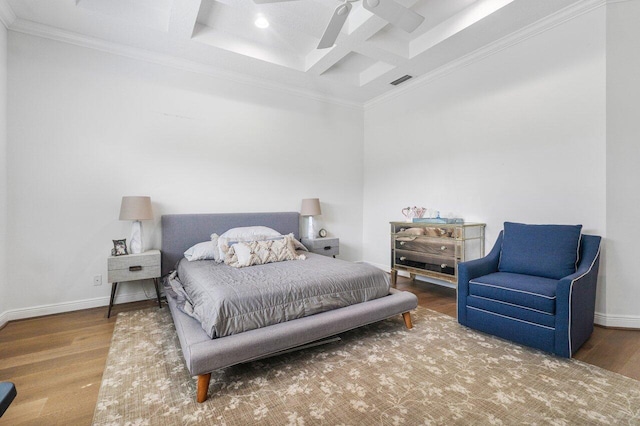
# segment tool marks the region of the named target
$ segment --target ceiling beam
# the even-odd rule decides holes
[[[189,39],[192,37],[202,0],[181,0],[173,2],[169,22],[169,33],[174,35],[181,39]]]

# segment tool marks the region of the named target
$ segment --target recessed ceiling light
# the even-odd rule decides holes
[[[263,16],[258,16],[255,21],[254,23],[256,27],[263,29],[269,27],[269,21]]]

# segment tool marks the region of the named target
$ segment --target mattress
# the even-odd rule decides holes
[[[181,309],[198,320],[209,337],[216,338],[239,333],[383,297],[389,294],[389,276],[371,265],[354,263],[306,252],[306,260],[287,261],[241,268],[235,268],[209,260],[189,262],[182,258],[177,267],[177,279],[173,285],[180,285],[186,296],[185,306]]]

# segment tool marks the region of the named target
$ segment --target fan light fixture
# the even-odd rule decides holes
[[[407,32],[411,33],[419,27],[425,19],[423,16],[393,0],[362,0],[362,4],[363,8],[385,20],[391,24],[402,29]],[[333,47],[345,23],[352,8],[352,3],[359,0],[339,0],[340,4],[336,8],[322,36],[317,48],[322,49]],[[290,0],[252,0],[257,4],[261,4],[285,2]]]
[[[259,28],[261,29],[265,29],[269,27],[269,21],[263,16],[258,16],[254,22],[254,25]]]

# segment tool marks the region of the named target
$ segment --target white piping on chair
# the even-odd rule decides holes
[[[488,314],[497,316],[520,322],[539,327],[544,328],[551,330],[555,330],[555,328],[539,324],[524,320],[493,312],[488,311],[483,309],[470,306],[467,306],[467,309],[470,309],[487,313]]]
[[[578,243],[577,248],[577,254],[576,259],[575,266],[576,272],[577,270],[580,259],[580,248],[582,240],[582,234],[580,234]]]
[[[572,311],[571,312],[572,300],[572,292],[574,283],[589,273],[592,269],[595,263],[599,256],[601,249],[601,244],[599,244],[598,250],[588,270],[583,274],[576,278],[572,280],[570,287],[569,298],[569,314],[568,333],[569,351],[569,355],[570,359],[572,355],[571,327]]]
[[[556,299],[556,296],[550,297],[552,296],[546,296],[541,294],[530,292],[523,290],[513,289],[506,287],[493,284],[484,283],[473,280],[470,280],[469,283],[481,286],[491,287],[505,290],[506,291],[510,291],[517,292],[548,299]]]
[[[473,295],[468,296],[489,301],[496,303],[512,306],[518,308],[527,310],[547,315],[552,316],[554,316],[554,314],[536,309],[515,304],[498,300],[488,298],[481,296]]]

